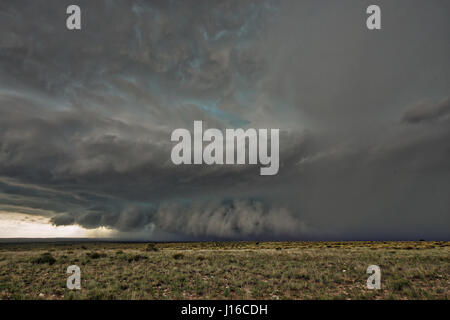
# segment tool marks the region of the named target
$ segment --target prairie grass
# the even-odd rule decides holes
[[[183,243],[114,243],[110,242],[82,243],[42,243],[0,244],[0,299],[449,299],[450,242],[412,242],[205,242]],[[367,290],[366,285],[366,269],[371,263],[381,267],[381,290]],[[81,267],[81,290],[66,289],[67,267],[74,264]]]

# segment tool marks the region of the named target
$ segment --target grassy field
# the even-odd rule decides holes
[[[85,243],[81,242],[67,243],[44,243],[0,244],[0,299],[7,299],[449,299],[450,242],[422,242],[215,242],[193,243]],[[371,263],[381,267],[381,290],[368,290],[366,286],[366,269]],[[81,268],[81,290],[66,289],[67,267],[74,264]]]

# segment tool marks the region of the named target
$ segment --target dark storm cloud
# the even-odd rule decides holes
[[[268,207],[258,201],[250,200],[234,200],[236,201],[218,203],[220,202],[209,201],[198,203],[191,203],[182,205],[173,203],[165,203],[160,206],[155,216],[155,224],[161,228],[167,230],[177,233],[199,237],[213,237],[235,239],[261,238],[274,239],[298,238],[299,234],[303,235],[314,232],[301,221],[292,215],[289,211],[282,207]]]
[[[450,97],[438,103],[429,103],[423,102],[406,111],[403,117],[403,121],[413,123],[417,123],[430,120],[441,118],[450,115]]]
[[[383,30],[372,32],[365,28],[365,9],[369,3],[347,1],[79,1],[82,12],[82,30],[72,32],[65,29],[65,10],[70,1],[1,1],[0,11],[0,210],[50,216],[55,225],[78,224],[88,228],[107,226],[129,235],[174,238],[163,232],[175,234],[178,239],[207,238],[222,239],[391,238],[448,238],[450,175],[450,138],[449,105],[450,85],[448,1],[377,1],[382,8]],[[193,120],[203,120],[205,127],[223,129],[232,127],[280,129],[280,170],[277,176],[260,176],[257,166],[174,166],[170,160],[172,130],[182,127],[192,130]]]

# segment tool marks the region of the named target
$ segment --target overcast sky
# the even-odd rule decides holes
[[[52,223],[54,227],[80,227],[92,230],[111,229],[116,236],[157,240],[230,239],[324,239],[450,239],[450,4],[449,0],[361,1],[205,1],[75,1],[82,9],[82,31],[66,30],[66,9],[73,1],[2,0],[0,4],[0,213],[4,231],[8,220]],[[193,120],[202,120],[205,128],[280,128],[280,170],[276,176],[259,176],[259,166],[243,165],[174,165],[170,159],[172,131],[177,128],[193,129]],[[366,7],[371,4],[381,5],[382,30],[366,29]]]

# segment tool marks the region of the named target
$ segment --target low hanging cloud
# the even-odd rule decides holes
[[[450,98],[447,98],[437,103],[429,102],[422,102],[411,108],[406,111],[402,119],[404,122],[413,123],[417,123],[429,121],[434,120],[441,119],[450,115]]]
[[[242,239],[269,238],[274,239],[303,237],[310,235],[311,231],[299,218],[291,214],[287,209],[280,206],[269,206],[265,205],[261,202],[253,200],[236,200],[228,202],[207,201],[182,205],[173,203],[165,203],[160,206],[155,215],[154,220],[155,225],[165,230],[172,232],[201,238],[212,237],[227,239]]]
[[[315,230],[307,225],[297,216],[291,213],[289,209],[280,205],[268,204],[259,200],[242,200],[216,201],[208,200],[184,203],[176,202],[163,202],[156,208],[146,208],[128,207],[117,213],[95,212],[72,215],[67,213],[53,215],[51,222],[57,226],[63,226],[75,224],[88,228],[95,228],[100,225],[116,230],[128,236],[132,233],[136,233],[156,228],[165,232],[171,233],[189,239],[279,239],[296,239],[300,237],[310,237],[314,234]]]

